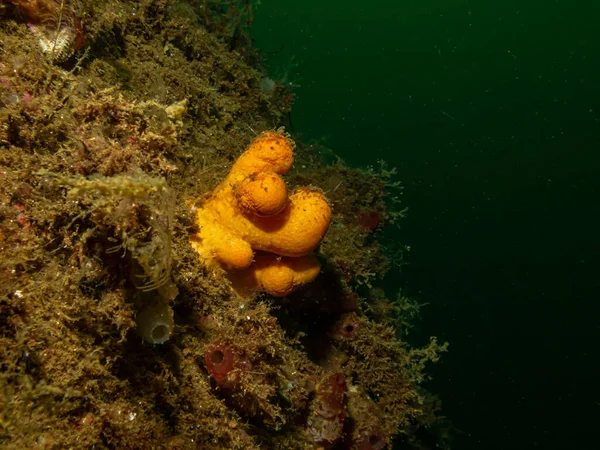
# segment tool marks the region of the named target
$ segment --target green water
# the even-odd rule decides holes
[[[251,36],[266,55],[271,77],[282,77],[287,67],[287,80],[299,86],[292,116],[294,129],[307,139],[322,139],[353,166],[365,166],[383,158],[397,168],[411,214],[395,237],[412,250],[400,284],[387,281],[388,289],[403,287],[428,303],[421,328],[423,335],[435,334],[451,342],[451,351],[433,371],[435,378],[428,386],[442,397],[445,412],[459,430],[453,449],[598,449],[596,429],[600,415],[598,347],[600,343],[599,259],[600,89],[600,3],[588,1],[499,1],[437,0],[364,2],[333,0],[263,0],[256,12]]]

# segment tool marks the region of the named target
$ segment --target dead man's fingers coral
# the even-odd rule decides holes
[[[300,286],[314,280],[320,272],[320,263],[313,253],[299,257],[284,257],[269,253],[259,253],[255,256],[255,260],[251,266],[242,270],[229,272],[234,290],[241,295],[247,295],[254,291],[264,291],[276,297],[283,297],[288,295]]]
[[[325,234],[331,220],[331,209],[324,194],[318,190],[310,188],[299,188],[289,196],[284,180],[280,177],[289,170],[293,163],[293,142],[282,132],[265,132],[256,138],[234,164],[226,179],[214,190],[212,194],[197,210],[196,221],[199,231],[192,238],[192,245],[208,266],[220,265],[227,269],[245,269],[253,263],[255,249],[287,257],[302,257],[313,251],[318,245]]]

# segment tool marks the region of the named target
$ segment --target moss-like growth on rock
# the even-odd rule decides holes
[[[250,1],[170,1],[10,0],[0,5],[0,336],[0,448],[143,448],[304,449],[331,442],[350,448],[382,448],[400,434],[408,445],[417,442],[415,429],[430,427],[436,419],[434,401],[418,386],[425,379],[425,362],[435,361],[445,348],[434,341],[424,349],[415,349],[402,342],[390,324],[397,323],[393,305],[370,287],[389,265],[376,232],[402,214],[386,197],[390,185],[387,171],[351,169],[340,164],[325,167],[318,150],[300,145],[295,159],[304,163],[287,178],[293,184],[313,185],[325,190],[334,208],[334,221],[318,253],[324,269],[318,280],[283,300],[263,296],[244,298],[234,295],[227,283],[206,269],[191,246],[194,207],[222,180],[236,158],[257,133],[284,125],[293,96],[283,85],[265,91],[259,54],[252,48],[246,32],[252,17]],[[143,341],[145,326],[157,317],[173,328],[162,346]],[[327,435],[307,420],[317,416],[321,425],[337,421]],[[59,58],[47,45],[62,45]],[[144,314],[159,304],[150,321]],[[323,406],[331,417],[318,416]]]

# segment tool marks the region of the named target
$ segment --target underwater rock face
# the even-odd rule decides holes
[[[386,271],[388,257],[377,240],[378,230],[396,216],[385,201],[389,173],[324,165],[320,151],[283,132],[294,94],[275,79],[276,88],[264,90],[265,71],[247,33],[253,17],[251,2],[47,0],[13,0],[0,7],[0,369],[0,447],[9,449],[52,448],[293,449],[328,448],[389,448],[397,435],[404,435],[406,443],[418,448],[415,429],[437,425],[437,402],[419,386],[427,361],[435,361],[445,348],[434,340],[424,348],[412,348],[398,331],[405,299],[391,299],[371,286]],[[263,157],[275,141],[285,144],[284,167],[239,153],[243,148],[259,148]],[[364,230],[354,213],[357,206],[378,219]],[[238,242],[247,252],[232,252]],[[296,158],[296,167],[281,178]],[[90,45],[77,55],[85,39]]]

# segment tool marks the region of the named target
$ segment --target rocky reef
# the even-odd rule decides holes
[[[318,449],[426,448],[443,427],[436,398],[422,388],[427,362],[435,362],[446,347],[433,339],[423,348],[408,345],[404,332],[415,305],[402,297],[388,299],[375,285],[397,258],[379,242],[380,231],[400,219],[404,211],[390,192],[397,187],[386,168],[363,170],[348,168],[327,149],[304,143],[286,127],[294,93],[275,81],[265,90],[266,74],[247,34],[252,22],[251,1],[173,0],[114,1],[12,0],[0,4],[0,395],[0,447],[10,449]],[[283,139],[297,162],[282,170],[258,163],[256,155],[269,150],[270,139]]]

